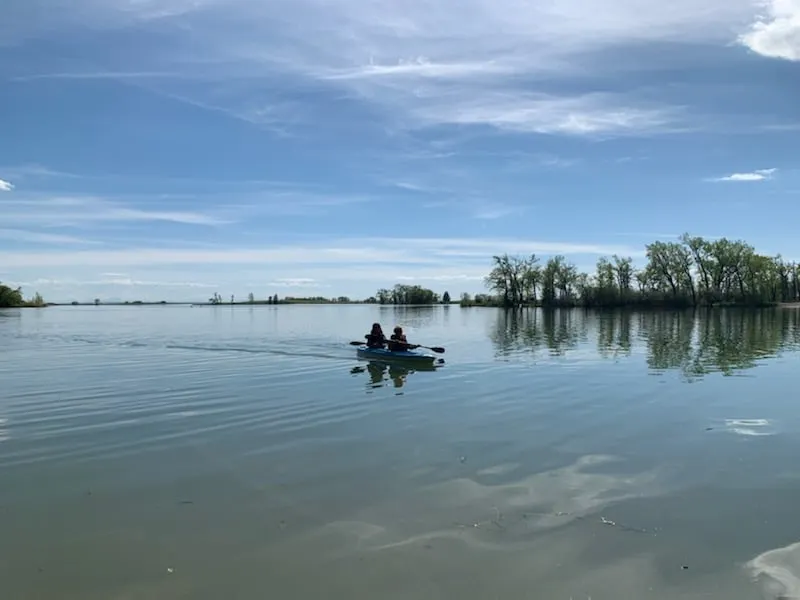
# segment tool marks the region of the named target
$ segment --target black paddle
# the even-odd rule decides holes
[[[408,346],[419,347],[423,348],[428,349],[436,353],[445,353],[445,348],[441,347],[430,347],[422,345],[416,344],[410,344],[392,340],[388,340],[395,343],[402,344]],[[353,341],[348,344],[355,346],[360,346],[365,345],[365,342]]]

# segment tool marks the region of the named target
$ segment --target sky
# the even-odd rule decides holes
[[[450,0],[3,0],[0,39],[0,280],[57,302],[98,299],[197,301],[212,296],[367,296],[398,283],[422,285],[440,293],[480,292],[494,254],[560,255],[589,271],[601,255],[628,255],[642,265],[646,243],[675,240],[681,233],[746,240],[763,253],[800,261],[800,101],[800,0],[592,0]]]

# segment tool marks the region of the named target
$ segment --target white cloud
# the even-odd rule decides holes
[[[434,63],[423,57],[409,60],[400,59],[397,64],[389,65],[380,65],[372,63],[361,67],[331,71],[329,74],[321,73],[319,78],[332,80],[361,79],[373,77],[401,77],[406,76],[412,80],[416,78],[457,79],[470,76],[513,73],[514,69],[507,65],[503,65],[492,61],[481,62],[447,63]]]
[[[766,4],[767,8],[766,13],[758,18],[749,31],[739,37],[739,41],[754,52],[767,57],[776,58],[792,61],[800,61],[800,0],[767,0]]]
[[[524,212],[524,207],[499,203],[484,203],[480,202],[475,204],[472,214],[473,218],[481,220],[496,220]]]
[[[118,79],[122,80],[127,79],[144,79],[161,78],[178,79],[184,76],[179,72],[163,72],[155,71],[147,72],[143,71],[139,72],[132,71],[128,72],[121,71],[117,72],[109,71],[87,71],[85,72],[58,72],[31,74],[12,78],[13,81],[34,81],[40,79]]]
[[[679,112],[677,108],[624,106],[626,100],[618,95],[604,94],[591,94],[569,97],[524,93],[498,93],[486,92],[470,100],[465,92],[464,97],[450,106],[436,102],[417,110],[416,114],[423,120],[432,124],[445,123],[464,125],[490,125],[500,129],[547,134],[559,134],[582,135],[612,133],[619,135],[668,130],[674,126]]]
[[[218,225],[230,223],[230,220],[195,211],[155,210],[128,207],[116,202],[111,202],[98,197],[75,196],[60,196],[54,197],[16,199],[0,204],[0,219],[3,223],[32,224],[43,226],[57,226],[114,221],[129,222],[152,221],[164,221],[176,223],[199,225]]]
[[[721,177],[712,179],[712,181],[727,182],[753,182],[771,179],[773,175],[777,170],[776,168],[770,168],[768,169],[760,169],[749,172],[735,173]]]
[[[0,228],[0,239],[24,242],[45,244],[64,245],[97,244],[97,242],[67,235],[53,234],[14,229]]]
[[[754,18],[753,0],[678,0],[665,4],[649,0],[597,0],[588,11],[582,0],[561,0],[555,4],[514,0],[463,0],[455,10],[450,0],[410,0],[400,3],[390,0],[291,0],[173,0],[106,3],[99,0],[76,0],[70,15],[46,15],[19,28],[87,25],[94,27],[115,27],[126,21],[144,22],[180,16],[167,53],[159,45],[151,45],[131,65],[108,64],[91,73],[59,73],[60,77],[125,76],[132,80],[145,78],[149,89],[258,124],[276,120],[269,102],[245,81],[261,81],[265,74],[311,80],[343,90],[347,98],[357,97],[377,108],[398,127],[419,127],[442,124],[485,125],[503,130],[572,135],[608,135],[668,132],[685,128],[682,108],[644,100],[636,90],[600,94],[561,91],[545,94],[541,77],[556,78],[590,74],[585,58],[588,53],[650,42],[725,43]],[[175,72],[184,77],[218,79],[212,87],[199,85],[178,93],[163,74]],[[220,93],[220,81],[237,79],[226,94]],[[258,106],[270,105],[265,116]],[[204,42],[200,51],[195,42],[200,37]],[[44,0],[30,0],[33,5],[43,5]],[[282,107],[278,120],[286,120]]]
[[[291,14],[285,19],[295,24],[276,38],[269,53],[250,44],[233,44],[234,52],[255,59],[268,55],[274,58],[274,66],[293,73],[336,83],[369,102],[379,105],[399,124],[418,126],[446,124],[485,125],[504,130],[553,134],[594,135],[636,134],[675,130],[684,118],[681,108],[643,101],[636,93],[534,93],[539,76],[560,77],[584,73],[585,53],[649,41],[727,41],[730,26],[752,15],[749,0],[713,0],[701,4],[687,0],[661,5],[651,0],[608,0],[596,2],[589,11],[583,1],[569,0],[546,4],[511,0],[465,0],[456,9],[446,0],[414,0],[398,4],[387,0],[370,3],[348,0],[332,3],[313,0],[300,0],[289,5],[272,5]]]
[[[328,287],[312,278],[278,278],[266,284],[268,286],[284,288],[313,288]]]
[[[66,278],[39,278],[29,281],[14,282],[14,284],[23,287],[36,287],[47,286],[55,288],[74,287],[134,287],[199,288],[212,288],[219,287],[215,284],[199,282],[164,281],[160,280],[139,280],[126,277],[112,277],[103,279],[85,280]]]
[[[100,285],[123,286],[128,287],[132,286],[141,287],[165,287],[188,288],[213,288],[218,287],[214,284],[195,282],[173,282],[167,281],[139,280],[128,277],[114,277],[103,279],[96,282],[89,282],[88,285]]]
[[[0,192],[8,192],[14,189],[14,185],[11,183],[2,179],[0,179]]]
[[[42,178],[65,178],[76,179],[81,177],[75,174],[51,169],[44,166],[36,164],[24,164],[11,166],[7,165],[0,167],[0,170],[9,175],[15,179]]]
[[[479,274],[473,275],[462,273],[457,273],[455,274],[438,274],[426,275],[399,275],[394,278],[400,281],[419,281],[434,282],[476,281],[482,281],[486,274]]]
[[[378,263],[405,265],[447,265],[459,260],[473,261],[478,257],[482,265],[488,264],[493,254],[512,253],[535,254],[594,255],[615,254],[641,256],[644,251],[627,247],[512,239],[402,238],[395,240],[388,238],[360,238],[335,241],[325,246],[279,246],[263,248],[177,249],[135,248],[120,250],[56,252],[6,252],[2,261],[8,268],[73,267],[103,266],[107,267],[177,265],[246,265],[250,264],[293,265],[370,265]]]

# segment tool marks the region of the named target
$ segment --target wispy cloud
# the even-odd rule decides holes
[[[270,190],[262,192],[240,195],[240,203],[229,205],[229,208],[236,209],[243,218],[248,215],[291,216],[302,216],[307,217],[325,215],[334,210],[341,210],[374,201],[374,196],[366,194],[355,194],[329,193],[301,190]]]
[[[556,80],[586,74],[585,57],[589,52],[649,42],[726,40],[731,27],[751,14],[746,2],[713,0],[702,5],[683,0],[664,8],[653,2],[640,0],[602,1],[589,12],[579,0],[564,0],[556,4],[520,3],[513,0],[470,0],[460,3],[457,12],[444,0],[403,2],[401,6],[382,1],[365,8],[361,2],[350,0],[329,4],[310,0],[300,0],[289,10],[297,26],[288,28],[271,49],[278,68],[340,86],[368,102],[379,105],[398,122],[413,127],[443,125],[487,126],[506,131],[587,136],[637,135],[686,130],[688,117],[680,106],[670,106],[661,99],[649,101],[637,88],[610,93],[531,92],[532,84],[546,77]],[[313,42],[306,41],[308,31],[314,31]]]
[[[0,192],[8,192],[14,189],[14,185],[6,180],[0,179]]]
[[[399,275],[395,277],[399,281],[425,281],[430,282],[434,281],[439,282],[476,281],[480,281],[484,279],[485,275],[472,275],[461,273],[456,274],[426,275],[417,276],[409,275]]]
[[[132,222],[163,221],[183,224],[213,226],[230,223],[231,220],[200,212],[167,210],[151,210],[130,207],[98,197],[86,196],[59,196],[55,197],[34,197],[18,198],[0,205],[0,218],[4,223],[33,224],[40,226],[65,226],[104,222]]]
[[[113,277],[102,279],[96,282],[89,282],[88,285],[106,285],[130,287],[132,286],[139,287],[164,287],[187,288],[213,288],[218,286],[216,284],[199,282],[183,281],[142,280],[125,277]]]
[[[414,111],[422,121],[431,124],[489,125],[498,129],[533,133],[579,135],[610,134],[618,135],[652,133],[660,131],[677,130],[680,109],[676,107],[646,107],[626,106],[630,101],[619,95],[609,94],[591,94],[569,97],[524,93],[485,93],[479,97],[471,99],[465,94],[461,101],[450,106],[433,102]]]
[[[382,65],[372,62],[364,66],[352,68],[319,72],[319,78],[324,79],[336,80],[353,79],[361,79],[375,77],[396,77],[445,79],[450,78],[457,79],[469,76],[476,76],[498,74],[509,74],[515,71],[511,66],[491,61],[462,62],[448,63],[435,63],[424,57],[418,57],[411,60],[400,59],[396,64],[388,64]]]
[[[430,193],[438,190],[435,188],[421,184],[405,181],[398,181],[396,182],[391,182],[393,186],[403,190],[416,192],[423,193]]]
[[[16,229],[0,228],[0,239],[4,239],[13,241],[57,245],[92,245],[99,243],[94,241],[67,235],[52,234]]]
[[[757,53],[764,56],[792,61],[800,61],[800,2],[796,0],[765,0],[766,12],[758,18],[749,31],[739,37],[740,43]]]
[[[328,287],[312,278],[279,278],[267,283],[268,286],[284,288],[313,288]]]
[[[56,288],[67,287],[71,288],[93,286],[137,287],[182,288],[216,288],[218,284],[199,282],[183,281],[141,280],[124,277],[106,277],[98,279],[47,278],[39,278],[29,281],[18,281],[13,284],[25,287],[35,287],[48,286]]]
[[[108,79],[122,80],[129,79],[148,79],[165,78],[173,80],[185,78],[186,74],[179,72],[149,71],[130,72],[118,71],[98,71],[94,72],[88,71],[86,72],[59,72],[32,74],[14,77],[10,80],[19,82],[28,81],[33,81],[43,79],[72,79],[77,80]]]
[[[724,182],[755,182],[770,179],[777,170],[776,168],[771,168],[767,169],[760,169],[749,172],[734,173],[726,176],[711,179],[711,181]]]
[[[518,215],[525,211],[525,207],[517,205],[513,205],[498,203],[491,203],[479,202],[474,205],[471,216],[476,219],[483,220],[496,220],[514,215]]]
[[[119,267],[153,265],[238,265],[257,264],[311,265],[370,265],[378,263],[405,265],[430,265],[451,264],[458,260],[474,261],[478,257],[483,264],[494,254],[511,253],[550,255],[554,254],[575,255],[609,255],[614,254],[638,256],[644,252],[629,247],[514,239],[405,238],[356,238],[329,242],[323,245],[294,245],[254,248],[185,249],[135,248],[120,250],[57,252],[7,252],[3,258],[3,264],[11,268],[48,267]]]
[[[637,88],[604,93],[570,92],[564,87],[544,93],[541,83],[590,74],[585,58],[590,52],[620,49],[648,42],[727,43],[735,30],[754,18],[751,0],[677,0],[666,6],[650,0],[598,0],[589,11],[581,0],[562,0],[557,3],[521,3],[516,0],[465,0],[455,12],[448,0],[412,0],[398,4],[382,0],[365,5],[361,0],[270,2],[247,0],[197,0],[100,4],[92,0],[77,0],[69,21],[58,22],[61,27],[87,23],[93,27],[113,28],[124,22],[146,22],[180,17],[180,26],[169,44],[171,55],[161,54],[158,47],[149,47],[137,65],[88,71],[67,71],[33,76],[71,78],[110,77],[152,81],[154,91],[257,124],[271,123],[275,116],[254,110],[253,93],[265,72],[318,83],[375,106],[396,127],[423,127],[433,125],[485,125],[499,130],[571,135],[635,135],[686,130],[690,114],[658,97],[650,99]],[[179,92],[158,80],[169,81],[168,74],[238,82],[224,95],[199,87]],[[25,26],[52,28],[53,14]],[[194,39],[204,38],[203,53],[197,53]],[[774,8],[789,4],[790,0],[774,0]],[[774,11],[773,21],[788,11]]]
[[[65,178],[76,179],[81,177],[75,174],[50,169],[41,165],[33,164],[24,164],[13,166],[4,166],[0,167],[0,171],[8,174],[11,178],[16,179],[41,178]]]

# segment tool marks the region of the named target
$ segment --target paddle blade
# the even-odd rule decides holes
[[[353,341],[349,342],[349,345],[356,346],[360,346],[365,344],[365,342],[357,341]]]
[[[429,349],[437,353],[445,353],[445,348],[441,347],[430,347]]]

